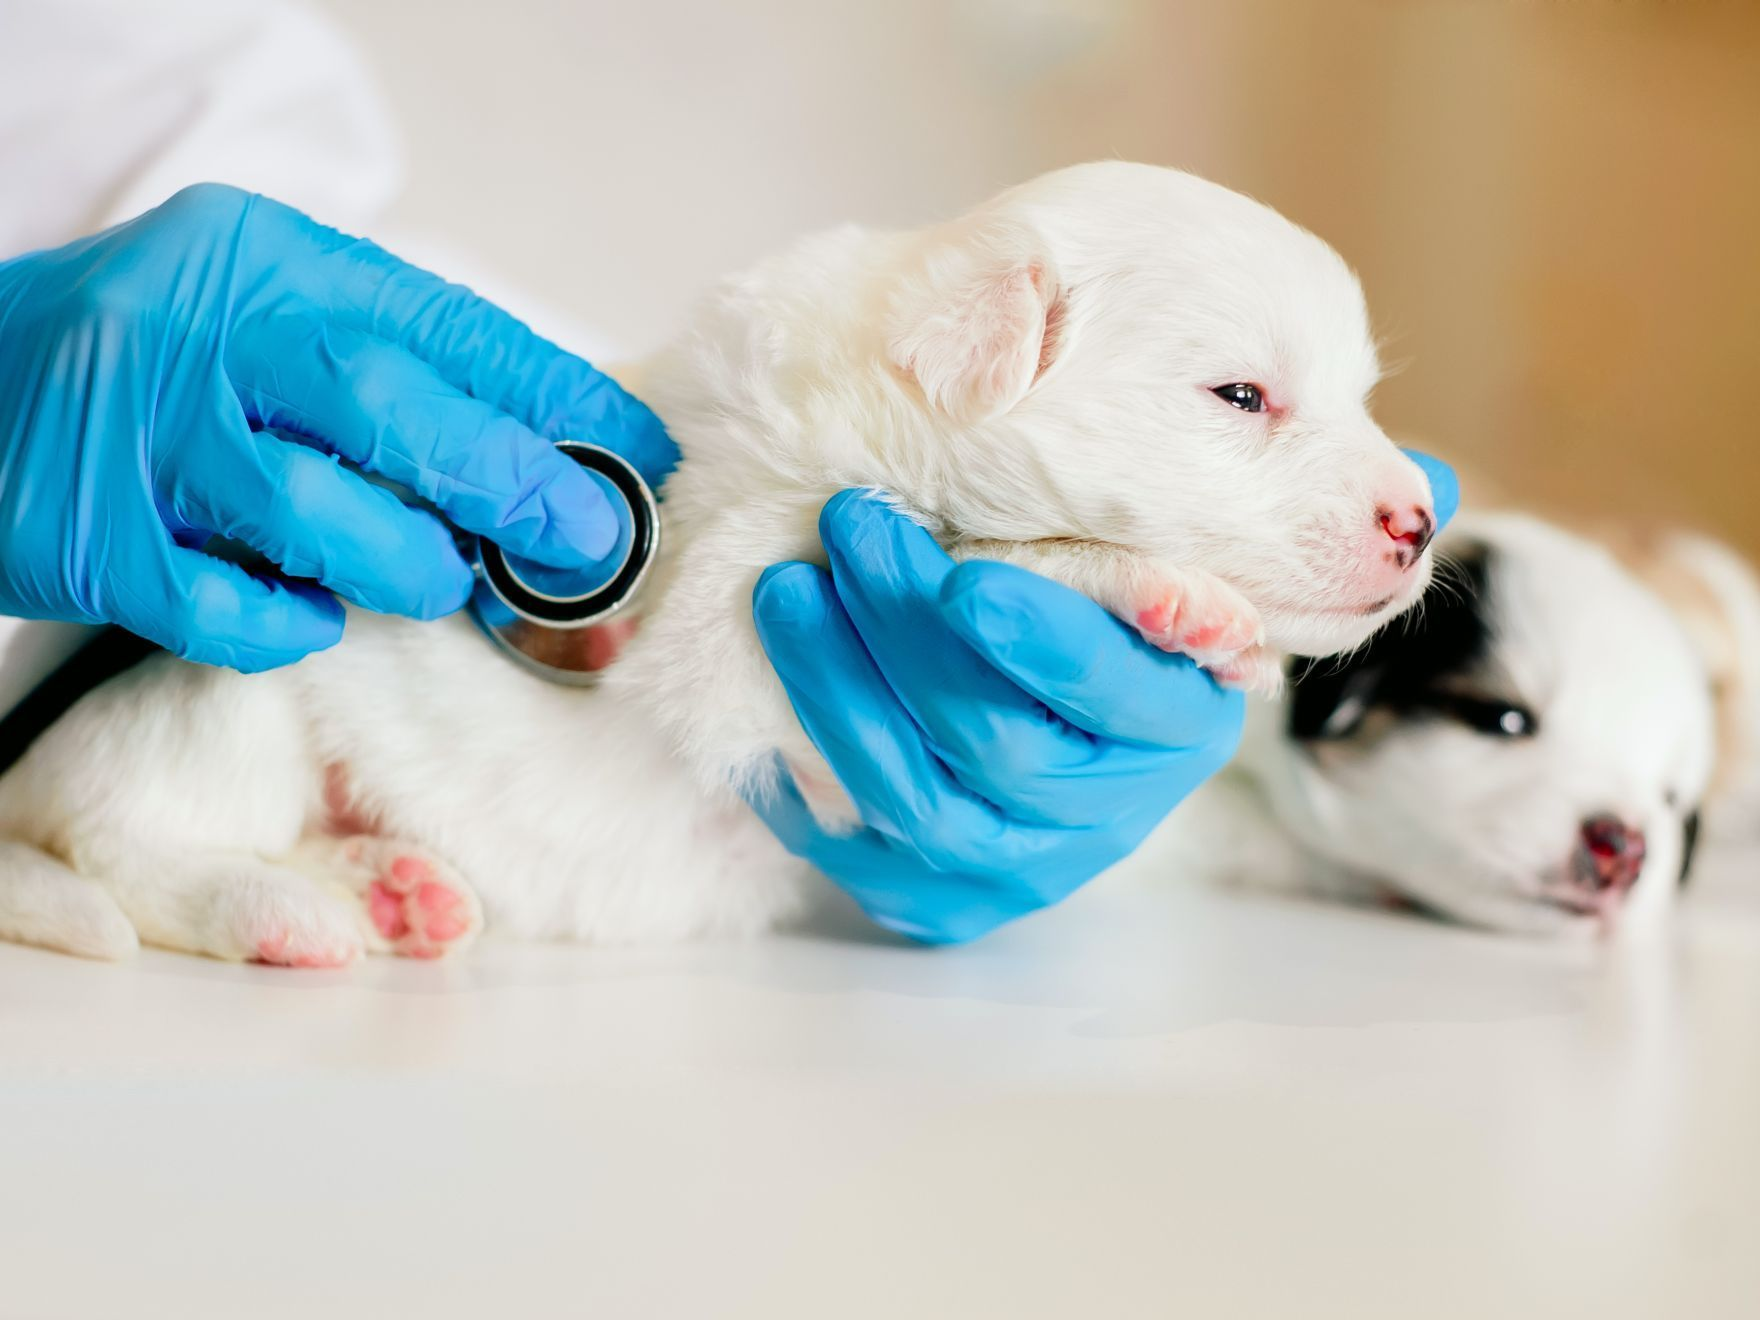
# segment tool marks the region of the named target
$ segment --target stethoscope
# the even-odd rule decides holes
[[[628,511],[619,540],[608,559],[587,570],[559,570],[510,556],[492,542],[477,538],[474,553],[475,581],[469,611],[488,638],[519,667],[547,681],[574,686],[590,686],[617,656],[631,629],[628,620],[615,617],[637,596],[660,546],[660,523],[655,495],[635,468],[615,453],[587,442],[563,441],[556,447],[587,470],[611,499]]]

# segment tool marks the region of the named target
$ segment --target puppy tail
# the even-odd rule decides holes
[[[0,840],[0,940],[36,945],[84,957],[113,960],[128,957],[139,948],[135,930],[111,895],[98,885],[42,851],[22,842]]]

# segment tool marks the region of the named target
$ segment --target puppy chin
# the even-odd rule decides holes
[[[1377,610],[1365,613],[1348,609],[1303,611],[1271,610],[1265,612],[1266,635],[1271,645],[1281,651],[1298,656],[1325,657],[1353,650],[1413,606],[1418,593],[1401,593],[1397,599]]]
[[[1336,606],[1288,607],[1274,604],[1261,608],[1269,645],[1292,656],[1325,657],[1352,651],[1416,604],[1432,579],[1433,559],[1429,554],[1409,573],[1394,594],[1379,601],[1341,599]]]
[[[1604,940],[1620,923],[1543,900],[1536,891],[1532,882],[1516,884],[1488,870],[1480,871],[1468,867],[1425,877],[1406,875],[1388,882],[1389,888],[1425,912],[1460,926],[1499,934],[1570,942]]]
[[[1456,864],[1427,875],[1409,874],[1387,882],[1391,888],[1432,913],[1459,924],[1496,933],[1566,942],[1637,944],[1650,942],[1665,925],[1663,917],[1670,905],[1671,887],[1667,875],[1650,874],[1668,867],[1652,867],[1633,889],[1620,896],[1586,893],[1571,882],[1569,867],[1560,866],[1513,873],[1463,855]]]

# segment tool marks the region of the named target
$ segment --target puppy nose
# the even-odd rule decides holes
[[[1411,505],[1400,508],[1381,508],[1378,512],[1380,525],[1385,534],[1395,545],[1395,555],[1401,568],[1408,568],[1418,560],[1434,537],[1435,523],[1431,510],[1421,505]]]
[[[1644,863],[1646,851],[1645,839],[1641,830],[1612,815],[1603,814],[1591,817],[1582,823],[1576,866],[1578,878],[1596,891],[1625,890],[1635,884]]]

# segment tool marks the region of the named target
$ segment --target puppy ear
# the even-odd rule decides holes
[[[1722,815],[1745,814],[1760,810],[1760,579],[1741,557],[1723,543],[1695,533],[1673,533],[1660,536],[1631,536],[1615,543],[1616,552],[1663,600],[1683,626],[1709,676],[1717,719],[1717,768],[1713,778],[1712,798],[1740,808]]]
[[[894,366],[917,383],[930,405],[964,422],[984,421],[1005,414],[1021,401],[1054,357],[1062,311],[1055,272],[1043,243],[1036,236],[1017,226],[967,222],[951,233],[937,235],[894,291],[886,326],[887,349]]]

